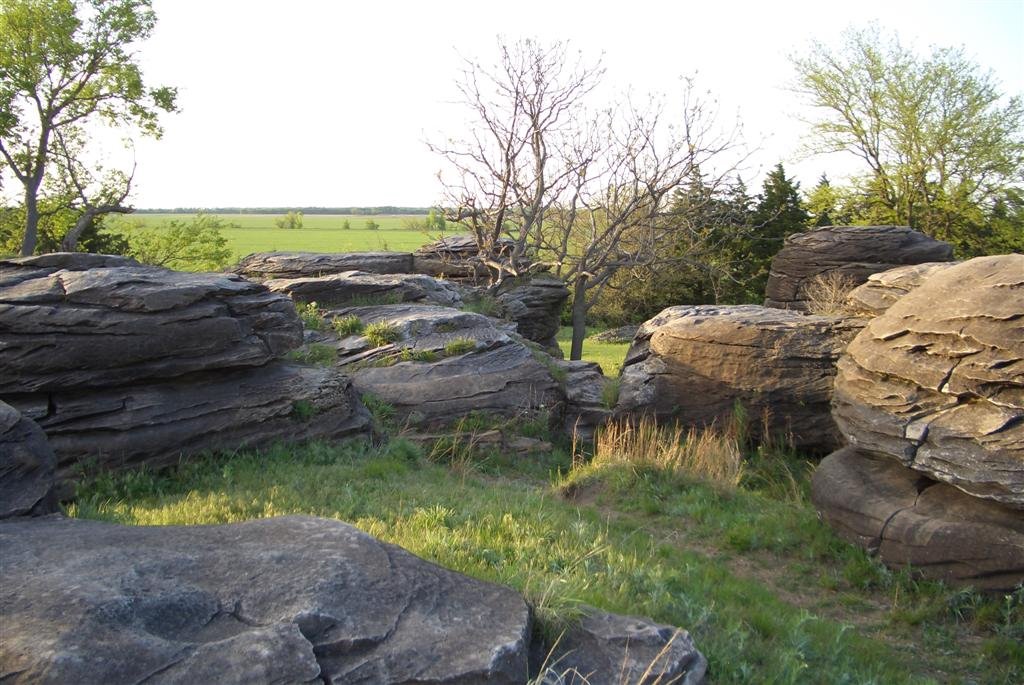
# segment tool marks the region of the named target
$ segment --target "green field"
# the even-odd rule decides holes
[[[275,251],[349,252],[364,251],[412,251],[439,236],[405,228],[410,222],[424,220],[424,215],[304,215],[302,229],[283,229],[276,227],[275,220],[282,215],[264,214],[216,214],[220,218],[236,226],[222,231],[237,259],[254,252]],[[193,215],[183,214],[135,214],[125,220],[131,222],[141,221],[147,227],[159,226],[173,220],[188,221]],[[370,219],[381,226],[376,230],[369,230],[365,226]],[[351,225],[349,229],[342,228],[346,220]]]

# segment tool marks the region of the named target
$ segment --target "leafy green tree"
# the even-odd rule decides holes
[[[129,246],[122,252],[143,263],[186,271],[214,271],[224,268],[232,258],[232,252],[221,230],[236,226],[214,215],[200,213],[188,220],[172,220],[151,228],[143,226],[140,221],[121,230]]]
[[[286,229],[301,229],[303,226],[303,213],[300,211],[289,211],[283,216],[275,219],[275,224],[277,228]]]
[[[369,218],[365,223],[365,228],[368,230],[380,230],[380,224],[375,221]]]
[[[150,36],[156,20],[149,0],[0,0],[0,158],[24,189],[25,222],[21,254],[32,255],[38,242],[39,201],[51,163],[57,134],[76,131],[100,116],[108,123],[140,130],[143,134],[159,136],[158,114],[175,110],[176,91],[172,88],[147,89],[133,47]]]
[[[351,229],[351,225],[349,219],[344,219],[340,227],[344,230],[349,230]]]
[[[799,183],[786,177],[783,165],[780,161],[765,179],[751,218],[753,230],[745,242],[743,253],[744,278],[747,288],[758,300],[762,298],[771,260],[781,248],[786,237],[805,229],[809,216],[801,201]]]
[[[443,212],[439,211],[435,208],[431,208],[425,220],[425,226],[427,231],[431,232],[440,233],[444,232],[446,225],[446,220]]]
[[[975,234],[1008,190],[1020,190],[1024,176],[1024,107],[1020,96],[1004,98],[993,76],[968,60],[961,49],[935,48],[924,58],[874,28],[846,31],[843,44],[835,50],[815,41],[808,54],[791,58],[796,71],[795,89],[824,116],[812,122],[812,150],[820,152],[848,151],[862,159],[869,173],[855,185],[866,201],[860,215],[873,221],[909,225],[935,237],[952,242],[964,257],[989,249]]]

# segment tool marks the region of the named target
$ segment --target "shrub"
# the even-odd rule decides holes
[[[216,271],[226,266],[233,255],[225,237],[221,233],[222,229],[236,226],[218,217],[200,213],[190,220],[172,220],[154,228],[145,228],[138,224],[125,228],[122,233],[127,243],[127,250],[123,253],[145,264],[189,271]]]
[[[362,333],[364,329],[364,325],[358,316],[352,315],[342,317],[335,317],[332,321],[332,328],[340,337],[345,337]]]
[[[365,228],[368,230],[380,230],[380,224],[369,218],[365,223]]]
[[[324,319],[322,313],[319,311],[317,302],[301,303],[303,302],[295,302],[295,309],[304,327],[311,330],[319,331],[324,328]]]
[[[401,335],[397,327],[389,322],[383,321],[367,325],[364,330],[364,335],[370,344],[374,347],[378,347],[397,342],[401,339]]]
[[[450,341],[445,345],[444,350],[445,356],[452,357],[457,356],[471,352],[476,349],[476,341],[470,338],[460,337]]]
[[[814,314],[826,316],[840,315],[849,313],[847,302],[848,293],[857,285],[852,278],[837,271],[830,271],[816,276],[803,287],[803,292],[809,311]]]

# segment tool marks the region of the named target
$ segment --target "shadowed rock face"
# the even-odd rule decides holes
[[[370,300],[392,300],[400,302],[412,302],[416,301],[447,306],[457,306],[462,304],[461,292],[450,283],[428,276],[416,274],[374,274],[351,271],[326,276],[291,279],[273,279],[264,284],[272,291],[282,293],[299,302],[316,302],[322,306],[336,306]]]
[[[728,306],[671,307],[641,326],[624,362],[616,415],[653,414],[664,419],[678,419],[685,425],[705,426],[729,421],[737,401],[744,406],[756,432],[761,415],[767,411],[771,433],[791,434],[795,445],[808,449],[827,451],[839,445],[839,435],[829,413],[835,362],[843,347],[861,325],[857,322],[841,318],[810,316],[752,305]]]
[[[234,275],[180,273],[158,268],[132,266],[132,261],[100,255],[81,255],[72,253],[0,261],[0,394],[32,392],[129,384],[143,379],[168,378],[202,370],[262,365],[301,344],[301,326],[290,300]]]
[[[561,314],[569,296],[569,291],[561,279],[541,275],[528,280],[523,279],[500,292],[496,297],[503,317],[516,323],[518,333],[529,340],[536,342],[544,347],[550,352],[561,356],[561,351],[557,343],[556,337],[561,323]]]
[[[970,494],[1024,509],[1024,274],[1024,255],[1006,255],[974,259],[938,272],[871,322],[850,344],[839,363],[835,389],[835,419],[849,442],[863,451],[886,455],[935,480],[947,482]]]
[[[815,277],[836,272],[854,286],[863,283],[870,274],[888,270],[901,265],[948,261],[952,260],[952,247],[947,243],[935,240],[908,227],[890,226],[871,226],[863,227],[841,226],[823,228],[789,236],[781,249],[772,260],[765,296],[765,306],[802,311],[807,309],[806,289]]]
[[[948,268],[954,266],[957,262],[935,262],[901,267],[870,275],[866,282],[850,291],[847,297],[847,308],[859,315],[876,317],[882,314],[899,299],[922,284],[927,278]]]
[[[289,279],[321,276],[353,271],[381,274],[413,273],[412,253],[385,252],[331,253],[289,252],[266,252],[251,254],[242,259],[233,271],[237,273],[253,279]]]
[[[844,538],[869,550],[890,566],[900,568],[909,564],[923,576],[987,590],[1010,591],[1024,580],[1024,518],[1019,511],[968,495],[948,485],[936,482],[887,458],[867,455],[853,447],[847,447],[825,458],[815,471],[812,482],[812,500],[824,519]]]
[[[616,615],[592,609],[575,627],[568,630],[548,657],[549,671],[562,677],[557,682],[567,685],[603,685],[673,683],[680,685],[700,685],[704,683],[708,664],[705,658],[696,648],[687,631],[670,626],[656,624],[647,619]]]
[[[283,683],[326,682],[360,684],[412,683],[525,683],[531,612],[515,592],[447,571],[337,521],[304,517],[275,518],[230,525],[183,527],[133,527],[55,517],[0,523],[0,556],[3,560],[0,607],[4,620],[4,648],[0,655],[0,678],[15,673],[25,681],[44,683],[140,683],[148,678],[167,683]]]
[[[16,516],[48,514],[58,510],[54,489],[55,456],[42,430],[32,421],[4,402],[0,402],[0,519]]]

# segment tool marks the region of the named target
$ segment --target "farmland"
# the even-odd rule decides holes
[[[276,226],[274,221],[282,215],[264,214],[217,214],[216,216],[233,225],[221,231],[237,259],[254,252],[271,251],[348,252],[353,251],[412,251],[438,236],[406,227],[411,223],[425,218],[421,215],[304,215],[302,229],[283,229]],[[146,227],[157,227],[173,220],[188,221],[193,215],[183,214],[135,214],[123,220],[131,224],[140,223]],[[379,223],[380,229],[367,229],[367,221]],[[112,225],[115,231],[118,224],[115,220]],[[349,228],[344,227],[347,220]]]

